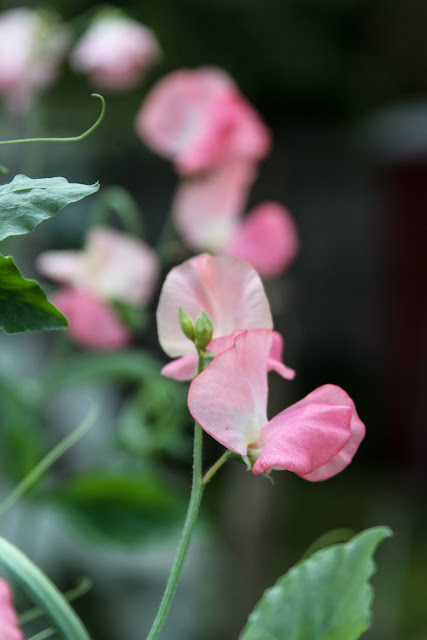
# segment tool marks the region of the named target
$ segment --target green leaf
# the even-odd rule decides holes
[[[67,327],[67,320],[48,300],[43,290],[36,281],[23,278],[13,261],[13,258],[0,255],[0,327],[7,333],[14,333],[24,331],[32,331],[52,329],[61,329]]]
[[[90,538],[94,542],[135,544],[150,541],[157,541],[160,537],[172,534],[182,525],[182,519],[185,508],[185,501],[183,496],[174,485],[152,474],[108,472],[90,472],[68,481],[48,495],[61,509],[71,523],[81,531],[86,539]]]
[[[320,551],[294,567],[278,581],[274,587],[266,591],[250,616],[247,624],[240,636],[240,640],[357,640],[371,625],[371,604],[373,597],[373,590],[368,581],[374,572],[375,567],[372,557],[379,543],[392,533],[387,527],[377,527],[366,530],[347,543],[336,545]]]
[[[4,539],[0,537],[0,564],[6,567],[35,603],[43,609],[55,628],[61,635],[62,640],[90,640],[89,635],[80,620],[66,600],[50,580],[35,564],[13,545]]]
[[[17,175],[11,182],[0,187],[0,240],[12,235],[22,235],[30,232],[41,222],[53,216],[66,206],[98,191],[99,183],[92,185],[86,185],[70,183],[64,178],[60,177],[39,179],[31,179],[23,175]]]

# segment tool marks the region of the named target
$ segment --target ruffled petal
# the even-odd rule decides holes
[[[200,311],[205,310],[212,321],[214,329],[213,338],[227,336],[237,329],[263,328],[272,329],[272,319],[269,304],[261,281],[255,270],[248,264],[237,259],[223,256],[213,257],[205,253],[184,262],[170,271],[162,287],[157,312],[157,324],[159,341],[164,351],[172,357],[193,353],[194,346],[182,333],[178,315],[180,305],[194,322]]]
[[[161,374],[167,377],[180,381],[185,381],[192,380],[196,374],[198,367],[198,357],[195,355],[186,355],[176,359],[164,366],[161,371]]]
[[[261,428],[267,421],[266,415],[267,393],[268,393],[266,364],[272,341],[272,330],[260,330],[245,331],[235,337],[233,346],[217,355],[205,370],[194,379],[190,386],[188,397],[189,410],[193,417],[205,431],[230,450],[245,456],[249,444],[257,440],[261,433]]]
[[[326,385],[317,389],[300,401],[280,413],[263,427],[260,440],[252,446],[262,450],[252,469],[255,474],[274,468],[282,468],[296,473],[308,480],[315,481],[327,479],[345,468],[351,460],[365,432],[364,426],[358,417],[352,400],[344,390],[334,385]]]

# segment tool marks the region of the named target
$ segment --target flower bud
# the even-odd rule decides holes
[[[195,326],[195,340],[197,347],[204,350],[211,340],[213,333],[213,326],[211,321],[209,317],[205,311],[202,311],[196,319]]]
[[[193,323],[189,315],[179,306],[179,321],[182,331],[186,337],[190,340],[194,342],[195,338],[195,331]]]

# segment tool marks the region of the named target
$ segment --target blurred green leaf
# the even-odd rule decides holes
[[[2,461],[2,467],[10,476],[13,480],[18,481],[28,474],[41,458],[45,450],[45,442],[42,436],[43,432],[37,414],[24,393],[4,377],[0,375],[0,453]]]
[[[0,254],[0,327],[7,333],[53,329],[61,329],[67,327],[67,319],[48,300],[43,290],[36,281],[23,278],[13,261],[12,257],[5,257]]]
[[[392,533],[387,527],[376,527],[366,530],[347,543],[336,545],[320,551],[294,567],[278,581],[274,587],[266,591],[250,616],[247,624],[240,636],[240,640],[355,640],[371,626],[371,605],[373,597],[373,589],[368,582],[375,569],[372,557],[379,543]]]
[[[133,544],[156,541],[163,536],[168,536],[181,526],[186,502],[183,495],[177,490],[176,486],[153,474],[122,473],[116,472],[90,472],[68,481],[47,495],[59,506],[71,523],[82,532],[84,536],[95,542]]]
[[[187,386],[181,384],[158,375],[146,381],[144,385],[126,402],[119,417],[118,426],[118,434],[120,442],[128,451],[141,456],[148,456],[167,453],[178,459],[188,459],[191,452],[191,438],[182,433],[189,422],[189,415],[187,407]]]
[[[20,174],[9,183],[0,187],[0,213],[1,217],[0,240],[12,235],[19,235],[29,233],[41,222],[53,216],[66,206],[98,191],[99,183],[88,185],[69,183],[65,178],[59,177],[39,179],[32,179]]]
[[[143,382],[154,376],[159,376],[162,363],[156,358],[147,352],[140,350],[129,350],[111,353],[104,352],[95,354],[83,353],[65,359],[51,369],[44,379],[43,384],[46,393],[50,394],[55,389],[70,385],[80,384],[92,379],[101,380],[101,379]]]
[[[113,306],[120,319],[134,332],[142,332],[148,325],[150,317],[146,308],[125,303],[121,301],[114,301]]]

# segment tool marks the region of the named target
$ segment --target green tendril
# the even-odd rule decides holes
[[[101,100],[101,111],[95,123],[83,133],[79,136],[67,137],[51,137],[29,138],[10,140],[4,141],[0,141],[0,145],[40,142],[76,142],[82,140],[91,134],[100,124],[104,118],[105,110],[105,101],[102,95],[96,93],[92,93],[91,96]]]

